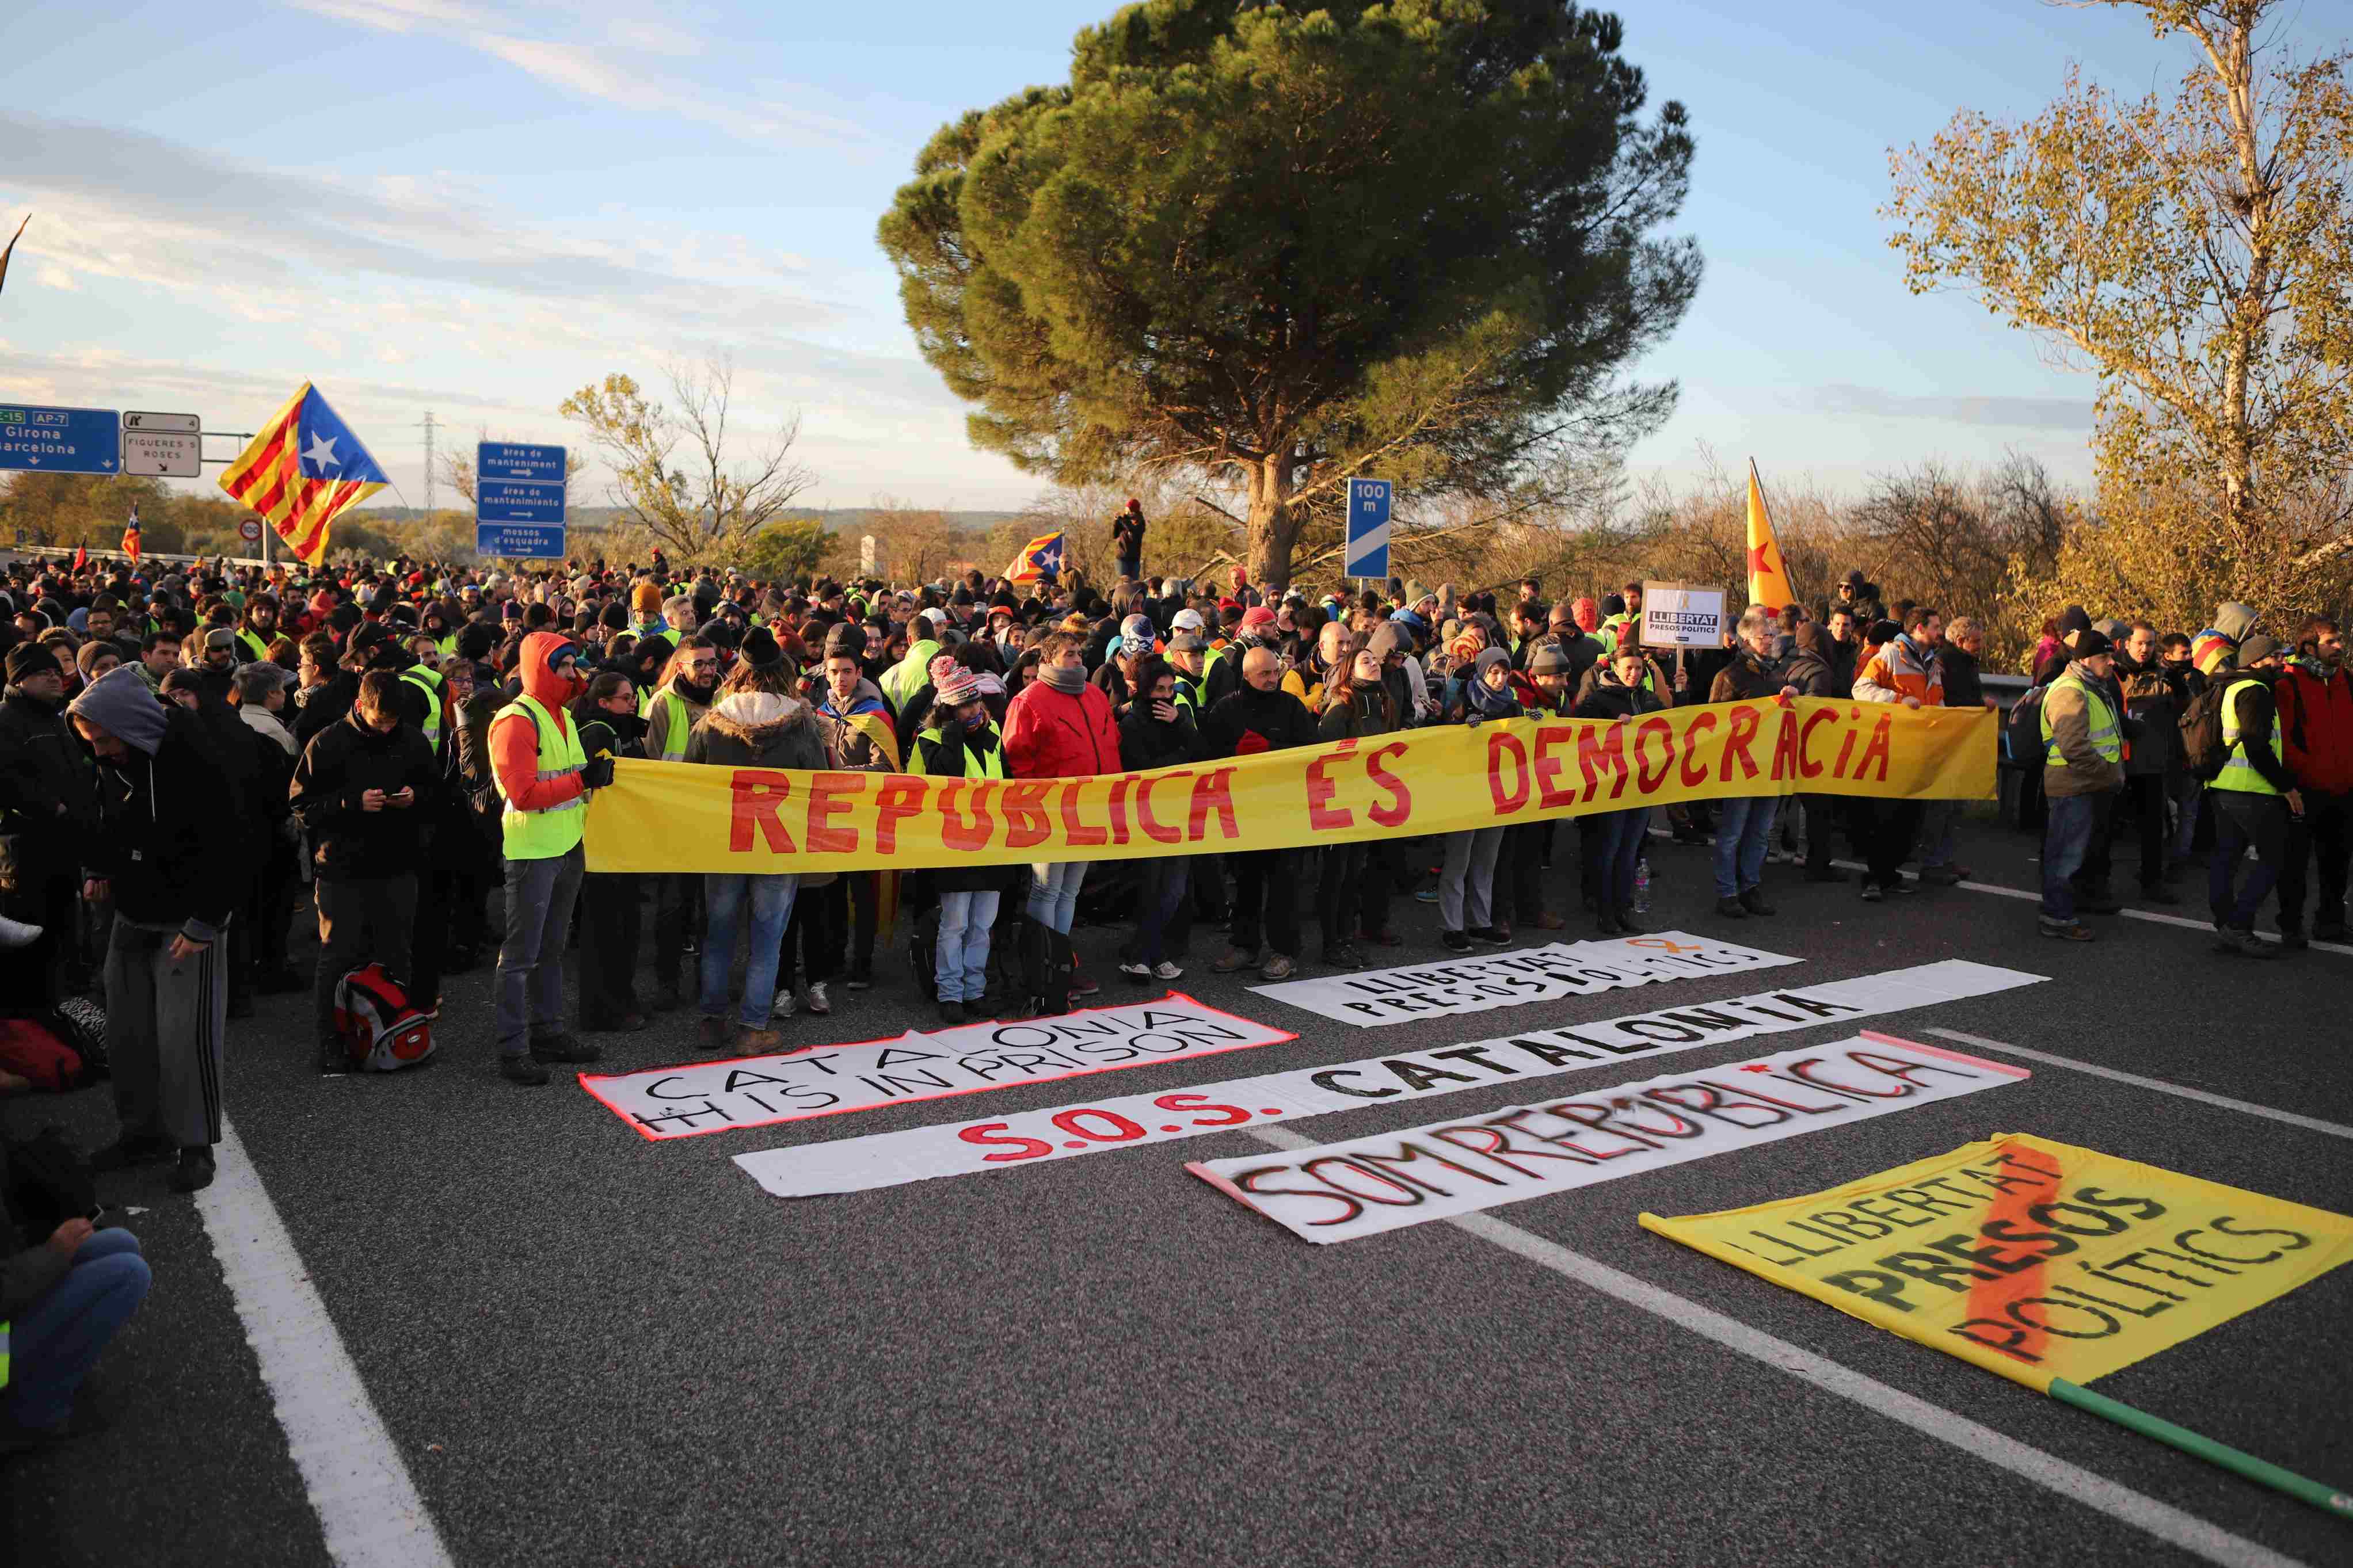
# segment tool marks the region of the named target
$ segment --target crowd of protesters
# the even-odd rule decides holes
[[[182,1192],[213,1180],[226,1028],[262,994],[310,991],[319,1067],[343,1070],[338,985],[359,965],[376,963],[431,1014],[448,975],[496,965],[488,1024],[438,1020],[445,1045],[487,1032],[501,1075],[522,1086],[601,1055],[589,1035],[646,1029],[649,1014],[693,1008],[702,1050],[777,1050],[791,1016],[829,1014],[922,925],[920,985],[946,1026],[1005,1015],[1008,941],[1065,942],[1051,1008],[1102,989],[1066,945],[1076,923],[1131,925],[1116,970],[1134,984],[1177,980],[1201,931],[1222,932],[1208,966],[1282,980],[1311,962],[1355,969],[1407,942],[1399,900],[1435,904],[1441,946],[1457,953],[1582,921],[1604,935],[1644,931],[1653,814],[1643,809],[1295,850],[888,874],[587,874],[581,809],[621,759],[1011,779],[1094,775],[1527,715],[1626,722],[1672,706],[1801,696],[1921,706],[1985,707],[1979,626],[1847,576],[1820,606],[1749,606],[1712,649],[1644,647],[1640,588],[1547,598],[1542,580],[1467,595],[1399,581],[1351,595],[1260,591],[1237,570],[1213,584],[1144,575],[1141,514],[1116,526],[1123,575],[1109,588],[963,576],[913,588],[594,561],[529,573],[403,561],[322,568],[19,562],[8,573],[0,742],[0,1010],[35,1016],[73,996],[100,997],[121,1137],[93,1160],[100,1170],[164,1163]],[[2353,752],[2353,691],[2333,622],[2300,619],[2284,642],[2230,604],[2195,635],[2068,614],[2052,620],[2005,743],[2045,816],[2042,931],[2088,941],[2082,914],[2116,910],[2111,846],[2137,847],[2141,898],[2162,904],[2202,843],[2218,944],[2268,958],[2253,925],[2275,888],[2281,947],[2342,936]],[[1859,862],[1865,901],[1958,882],[1957,804],[1768,794],[1661,807],[1664,837],[1710,847],[1717,917],[1772,918],[1765,867],[1786,859],[1810,883],[1841,883],[1840,841]],[[0,1320],[72,1296],[78,1313],[121,1311],[137,1249],[61,1227],[8,1277]],[[2221,690],[2221,765],[2205,777],[2180,737],[2208,688]],[[290,943],[306,908],[319,940],[306,973]],[[43,1428],[57,1407],[17,1398],[13,1419]],[[566,1009],[565,953],[577,947],[577,1008]]]

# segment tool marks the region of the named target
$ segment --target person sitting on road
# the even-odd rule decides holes
[[[68,1216],[45,1232],[28,1226],[19,1209],[5,1139],[0,1141],[0,1333],[5,1333],[6,1383],[0,1390],[0,1455],[46,1447],[75,1435],[74,1405],[83,1381],[108,1343],[135,1311],[150,1289],[152,1275],[135,1236],[120,1226],[96,1230],[88,1216]]]

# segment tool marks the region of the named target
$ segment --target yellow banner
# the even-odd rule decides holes
[[[2082,1384],[2189,1339],[2316,1278],[2353,1258],[2353,1218],[2029,1135],[2005,1134],[1827,1191],[1737,1210],[1673,1218],[1641,1214],[1641,1226],[1881,1327],[2049,1394],[2053,1378]]]
[[[1518,822],[1726,796],[1807,793],[1916,799],[1994,797],[1996,717],[1988,710],[1924,709],[1799,698],[1670,710],[1628,724],[1560,720],[1446,726],[1131,774],[1000,781],[855,773],[811,773],[635,761],[618,762],[615,784],[596,793],[586,821],[587,869],[604,872],[814,872],[1119,858],[1276,849],[1338,840],[1443,834]]]

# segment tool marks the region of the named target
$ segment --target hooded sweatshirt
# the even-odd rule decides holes
[[[2200,631],[2192,638],[2191,663],[2200,673],[2211,677],[2218,668],[2235,665],[2237,647],[2253,629],[2260,614],[2254,607],[2237,602],[2225,602],[2219,606],[2213,626]]]
[[[68,711],[110,732],[129,749],[121,762],[99,762],[99,795],[106,827],[88,847],[87,859],[110,879],[117,917],[148,931],[176,931],[194,942],[208,943],[220,938],[242,891],[235,860],[242,835],[220,831],[237,815],[236,800],[223,764],[197,717],[183,709],[159,703],[130,668],[120,668],[92,684],[75,699]]]
[[[688,742],[684,760],[687,763],[819,771],[828,767],[824,742],[814,710],[800,699],[770,692],[737,691],[722,696],[696,726]]]
[[[522,811],[543,810],[576,797],[586,790],[579,773],[547,780],[539,779],[539,740],[533,717],[518,711],[504,718],[493,718],[490,731],[492,765],[505,800]],[[551,632],[535,632],[524,638],[520,659],[522,689],[546,710],[562,732],[569,734],[568,703],[586,689],[585,679],[561,680],[549,667],[548,659],[562,647],[578,646],[566,637]]]

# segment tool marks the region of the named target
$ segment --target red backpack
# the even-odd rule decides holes
[[[430,1017],[413,1005],[400,983],[390,976],[380,963],[371,963],[344,974],[336,986],[334,1023],[353,1070],[388,1072],[412,1067],[427,1059],[435,1051]]]

